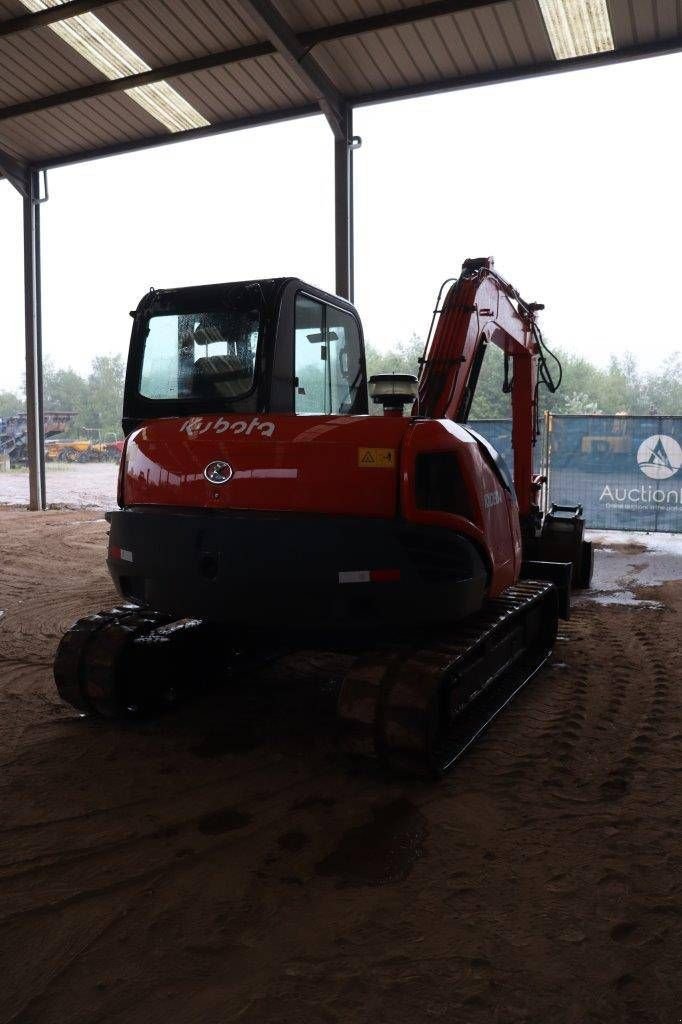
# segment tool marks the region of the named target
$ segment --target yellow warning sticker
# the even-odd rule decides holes
[[[396,452],[394,449],[382,448],[368,448],[362,447],[358,449],[358,466],[362,468],[394,468],[396,464]]]

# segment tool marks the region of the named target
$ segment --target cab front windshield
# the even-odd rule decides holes
[[[152,313],[147,322],[142,360],[139,390],[143,397],[154,400],[233,400],[247,395],[254,387],[258,346],[261,327],[261,309],[257,294],[230,302],[219,309],[213,310]]]

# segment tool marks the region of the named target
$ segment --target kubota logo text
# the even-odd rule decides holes
[[[490,509],[502,503],[502,496],[501,492],[496,490],[496,491],[484,493],[484,505],[485,509]]]
[[[275,424],[270,421],[262,421],[256,416],[249,421],[243,420],[228,420],[221,417],[214,419],[204,419],[204,417],[192,417],[183,422],[179,430],[186,433],[188,437],[193,438],[204,435],[210,432],[218,435],[230,432],[235,435],[250,435],[255,431],[266,437],[272,436],[275,430]]]

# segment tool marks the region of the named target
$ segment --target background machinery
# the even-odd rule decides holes
[[[27,413],[18,413],[0,420],[0,455],[8,455],[12,467],[27,465],[28,460],[27,447]],[[69,430],[77,414],[73,412],[45,412],[43,418],[43,429],[47,448],[52,443],[52,439]]]
[[[135,312],[124,398],[125,445],[119,476],[118,510],[110,512],[108,567],[126,605],[78,621],[61,640],[54,667],[60,695],[80,710],[112,717],[139,712],[192,685],[207,650],[206,633],[219,628],[223,669],[232,649],[311,646],[339,652],[338,712],[346,747],[382,757],[392,768],[443,773],[547,659],[556,635],[558,613],[568,614],[570,581],[589,582],[591,555],[579,505],[542,516],[539,501],[543,480],[533,470],[540,382],[555,388],[536,318],[540,306],[524,302],[487,259],[465,261],[460,278],[443,285],[419,374],[374,376],[368,390],[384,415],[369,416],[362,326],[353,305],[293,278],[149,292]],[[493,447],[465,425],[488,344],[502,347],[513,412],[514,477]]]
[[[123,448],[123,442],[112,432],[107,432],[104,436],[99,428],[83,428],[84,432],[88,433],[90,437],[64,440],[52,440],[46,444],[45,453],[47,460],[71,463],[108,462],[118,462]]]

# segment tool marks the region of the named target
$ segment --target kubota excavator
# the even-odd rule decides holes
[[[125,446],[120,464],[118,510],[110,513],[108,568],[126,605],[79,620],[63,637],[54,663],[60,696],[82,711],[114,718],[140,712],[175,696],[178,673],[201,676],[203,657],[218,648],[224,666],[241,643],[328,647],[345,651],[345,670],[338,686],[338,714],[346,747],[378,755],[393,768],[444,773],[548,657],[556,636],[559,613],[568,614],[570,582],[588,585],[592,562],[580,506],[540,511],[541,478],[534,474],[539,381],[555,388],[535,314],[543,307],[524,302],[487,259],[465,261],[460,277],[442,287],[418,376],[382,374],[369,380],[369,393],[384,415],[369,415],[362,325],[352,304],[293,278],[150,291],[135,310],[124,397]],[[466,424],[486,345],[502,347],[513,412],[514,478],[497,452]]]

